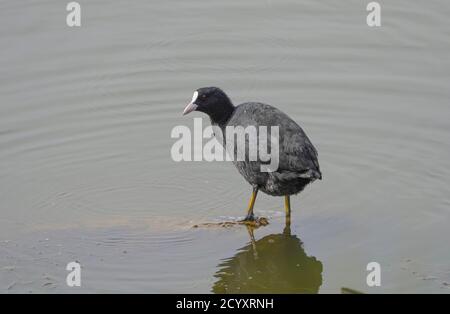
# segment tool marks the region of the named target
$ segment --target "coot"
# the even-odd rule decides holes
[[[232,160],[242,176],[252,185],[253,190],[248,207],[245,223],[255,221],[253,210],[258,191],[275,196],[284,196],[286,216],[286,221],[290,223],[290,195],[299,193],[310,183],[322,177],[318,161],[318,153],[300,126],[288,116],[273,106],[256,102],[249,102],[234,106],[227,95],[218,87],[204,87],[196,90],[190,103],[184,108],[183,116],[193,111],[199,111],[208,115],[213,126],[218,126],[225,135],[221,138],[223,146],[227,146],[225,134],[228,126],[240,126],[244,128],[251,126],[258,128],[263,125],[269,128],[273,126],[278,126],[279,133],[278,137],[279,153],[278,168],[271,172],[263,172],[260,167],[264,162],[259,159],[255,160],[248,158],[249,151],[245,150],[245,160]],[[234,152],[236,152],[239,141],[234,141]],[[248,137],[245,142],[248,144]]]

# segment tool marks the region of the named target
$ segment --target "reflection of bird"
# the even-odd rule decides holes
[[[253,231],[249,228],[251,240],[250,244],[240,249],[236,255],[224,261],[219,265],[219,269],[214,276],[217,280],[212,287],[212,292],[217,293],[317,293],[322,283],[322,263],[312,256],[307,256],[302,246],[302,242],[295,235],[291,235],[289,226],[287,224],[284,233],[268,235],[257,241],[254,240]]]
[[[287,221],[290,221],[290,195],[296,194],[303,190],[306,185],[322,177],[318,161],[318,153],[300,126],[288,116],[276,108],[266,104],[251,102],[242,104],[235,107],[225,93],[217,87],[205,87],[195,91],[192,100],[185,108],[183,114],[187,114],[195,110],[206,113],[210,117],[212,125],[220,127],[224,136],[226,132],[226,126],[245,127],[254,126],[257,130],[261,127],[278,127],[279,133],[278,144],[279,148],[278,167],[274,172],[261,172],[261,165],[266,164],[259,158],[255,161],[249,157],[249,135],[245,140],[245,158],[242,162],[234,158],[234,163],[241,174],[253,187],[253,191],[248,208],[248,212],[245,221],[254,221],[253,209],[258,190],[274,196],[284,196]],[[238,151],[239,140],[234,142],[234,153]],[[258,143],[262,137],[258,134]],[[226,136],[224,138],[226,144]]]

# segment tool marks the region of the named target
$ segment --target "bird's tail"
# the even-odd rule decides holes
[[[313,169],[309,169],[299,175],[299,177],[307,179],[311,179],[313,180],[317,179],[321,180],[322,179],[322,175],[320,171],[320,170]]]

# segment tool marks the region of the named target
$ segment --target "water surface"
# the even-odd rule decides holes
[[[68,28],[64,1],[0,1],[0,291],[4,293],[29,292],[271,292],[330,293],[345,287],[371,293],[400,292],[448,293],[450,280],[449,219],[450,199],[450,88],[450,7],[446,1],[382,1],[382,27],[374,29],[366,26],[366,3],[354,0],[337,3],[333,1],[208,1],[208,5],[201,1],[79,1],[82,7],[82,27]],[[229,162],[174,162],[170,156],[172,127],[179,125],[193,126],[192,116],[182,117],[180,113],[196,88],[211,85],[221,86],[236,104],[246,101],[262,101],[277,106],[302,125],[318,150],[323,178],[292,199],[293,219],[290,233],[284,232],[282,199],[259,195],[255,212],[270,218],[270,225],[255,231],[253,242],[245,227],[219,228],[191,228],[195,224],[242,218],[251,189]],[[70,288],[65,285],[66,264],[76,260],[82,264],[82,288]],[[382,266],[382,287],[371,288],[366,285],[366,265],[375,260]]]

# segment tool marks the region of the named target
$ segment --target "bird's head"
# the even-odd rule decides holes
[[[234,107],[227,95],[219,88],[215,87],[205,87],[195,90],[191,102],[186,106],[183,112],[183,116],[193,111],[199,111],[207,114],[211,119],[213,123],[219,124],[224,121],[228,120],[234,110]]]

